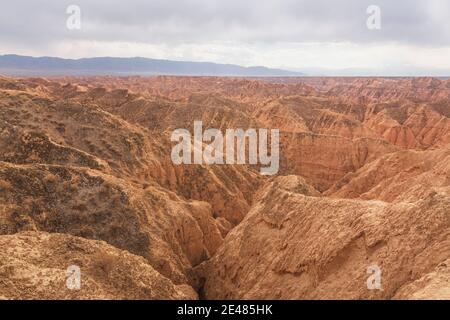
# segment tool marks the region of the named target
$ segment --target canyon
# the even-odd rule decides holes
[[[318,78],[300,77],[278,78],[92,76],[88,77],[16,78],[0,77],[0,299],[450,299],[450,81],[433,78]],[[258,167],[252,164],[175,164],[171,158],[173,130],[184,128],[192,135],[195,121],[202,121],[203,130],[216,129],[223,134],[232,129],[279,130],[279,169],[276,175],[261,175]],[[80,267],[81,286],[78,291],[66,288],[67,268],[73,265]],[[382,289],[370,290],[366,284],[368,266],[380,267]]]

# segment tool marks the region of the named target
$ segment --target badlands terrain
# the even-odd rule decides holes
[[[450,81],[430,78],[280,78],[258,79],[199,77],[122,77],[0,78],[0,299],[450,299]],[[280,170],[276,176],[262,176],[254,165],[174,165],[171,160],[171,133],[178,128],[192,129],[194,121],[202,120],[205,128],[263,128],[280,130]],[[67,268],[74,265],[80,267],[81,287],[76,291],[66,286]],[[381,272],[381,287],[368,289],[368,268],[375,265]]]

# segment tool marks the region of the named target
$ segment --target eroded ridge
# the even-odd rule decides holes
[[[450,81],[429,78],[336,78],[242,79],[206,77],[72,77],[57,79],[28,78],[24,80],[0,77],[0,242],[5,250],[0,253],[0,297],[8,299],[97,299],[101,298],[122,299],[295,299],[450,298],[447,282],[450,238]],[[279,170],[276,176],[263,176],[252,163],[234,164],[177,164],[171,160],[171,133],[178,128],[193,130],[195,121],[201,121],[204,130],[213,128],[225,134],[227,129],[266,129],[279,131]],[[369,288],[367,270],[375,265],[380,271],[381,288]],[[83,285],[75,290],[67,284],[70,269],[83,279]]]

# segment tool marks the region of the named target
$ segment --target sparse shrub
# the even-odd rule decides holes
[[[12,188],[12,186],[10,182],[4,180],[0,180],[0,191],[4,191],[11,190]]]
[[[72,206],[72,209],[78,211],[83,212],[87,211],[87,206],[84,204],[79,204]]]
[[[52,184],[56,183],[58,179],[57,178],[56,176],[50,173],[48,174],[43,178],[43,182],[46,183]]]
[[[118,193],[116,193],[111,196],[110,201],[115,207],[120,206],[122,204],[121,195]]]
[[[99,275],[102,276],[109,276],[113,270],[115,265],[114,259],[113,256],[103,252],[101,252],[94,255],[93,259],[93,263],[92,267],[94,268],[94,272]]]

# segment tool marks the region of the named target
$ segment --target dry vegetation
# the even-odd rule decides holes
[[[450,82],[433,79],[313,78],[257,80],[221,78],[152,77],[93,77],[48,80],[0,78],[0,248],[0,297],[7,299],[173,299],[200,298],[297,299],[353,298],[366,299],[450,298],[448,282],[450,249]],[[280,128],[280,171],[277,177],[262,177],[257,167],[241,166],[172,165],[170,135],[174,128],[192,128],[193,120],[202,120],[205,128]],[[365,285],[367,266],[375,263],[383,269],[383,291],[369,291]],[[65,286],[67,266],[80,265],[82,276],[82,290],[70,290]]]

